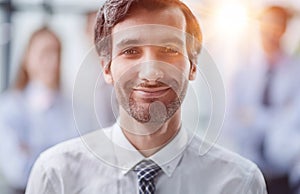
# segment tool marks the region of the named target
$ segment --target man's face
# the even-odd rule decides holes
[[[277,49],[277,45],[280,41],[282,36],[286,30],[287,20],[286,16],[282,13],[274,12],[269,12],[264,14],[261,18],[261,22],[260,27],[262,43],[266,51],[272,51]]]
[[[56,83],[58,78],[60,61],[59,44],[53,35],[46,32],[42,32],[44,33],[39,34],[34,38],[30,47],[27,59],[27,71],[31,80],[37,81],[42,83],[46,86],[51,86]]]
[[[194,65],[190,65],[186,48],[186,32],[185,34],[186,25],[185,18],[181,10],[173,8],[151,11],[140,8],[133,11],[122,21],[115,26],[112,30],[112,58],[110,68],[104,70],[105,78],[107,82],[114,84],[117,98],[120,105],[128,114],[140,123],[155,122],[162,123],[171,118],[180,106],[185,95],[189,79],[194,79],[196,70]]]

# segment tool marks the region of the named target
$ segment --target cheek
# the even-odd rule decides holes
[[[185,58],[181,59],[175,62],[175,66],[178,70],[178,71],[182,73],[182,76],[186,78],[187,79],[189,78],[189,74],[191,70],[191,65],[189,60]]]
[[[39,70],[38,65],[39,65],[38,60],[36,56],[31,56],[33,57],[28,56],[27,65],[26,63],[26,68],[29,74],[31,75],[39,73],[38,72],[38,68]]]
[[[117,60],[115,60],[111,62],[110,69],[110,75],[112,78],[114,83],[119,82],[125,82],[126,80],[133,79],[136,74],[136,68],[132,68],[135,66],[130,64],[132,63],[122,60],[123,61]]]
[[[28,55],[27,62],[29,64],[30,68],[34,68],[34,66],[35,66],[39,63],[39,59],[40,57],[38,53],[36,54],[35,54],[32,52]]]
[[[143,67],[147,63],[140,65],[135,65],[139,62],[134,62],[130,60],[118,59],[116,59],[111,62],[110,69],[110,75],[114,83],[114,84],[118,82],[124,83],[131,79],[133,80],[137,80],[139,76],[139,71],[141,71]],[[167,65],[164,67],[159,67],[164,73],[164,77],[172,77],[169,72],[176,74],[175,78],[176,77],[178,76],[182,78],[183,77],[188,80],[191,69],[191,65],[189,59],[183,56],[176,56],[162,62],[164,63],[158,65]]]
[[[59,68],[59,63],[60,63],[59,59],[59,55],[56,53],[49,54],[51,53],[48,54],[50,55],[45,54],[43,60],[44,67],[50,71],[57,71]]]

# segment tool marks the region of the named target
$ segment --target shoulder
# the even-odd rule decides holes
[[[196,158],[199,160],[203,161],[207,160],[211,162],[212,161],[217,164],[223,164],[225,168],[226,166],[230,167],[231,166],[239,169],[244,172],[250,171],[253,169],[257,169],[257,167],[254,163],[247,159],[246,159],[239,155],[222,147],[216,143],[210,143],[197,136],[194,136],[187,150],[187,151],[191,156]]]
[[[72,161],[75,161],[75,159],[79,159],[87,154],[87,151],[82,141],[81,142],[81,138],[78,137],[73,139],[65,141],[54,146],[41,153],[35,165],[41,165],[44,169],[49,168],[59,168],[63,169],[65,164],[67,164]]]
[[[17,105],[23,102],[23,93],[20,91],[14,90],[10,90],[8,91],[7,91],[1,94],[0,99],[1,104],[1,108],[2,108],[6,107],[4,108],[15,106],[19,106]]]
[[[69,140],[65,141],[54,146],[41,153],[38,158],[35,162],[31,171],[30,176],[30,185],[34,184],[37,182],[44,187],[49,184],[54,185],[64,185],[65,183],[60,181],[68,181],[68,185],[74,186],[78,181],[84,181],[78,176],[82,176],[82,173],[92,173],[90,168],[96,166],[100,168],[103,166],[101,161],[99,161],[85,143],[82,136]],[[43,192],[45,188],[40,188]]]
[[[26,193],[61,193],[61,191],[64,187],[64,180],[70,180],[73,184],[77,172],[80,167],[80,160],[85,153],[84,148],[79,137],[56,145],[52,147],[40,154],[33,167],[30,174],[27,186]]]
[[[97,143],[97,138],[103,136],[103,131],[110,131],[111,128],[107,128],[103,129],[99,129],[81,136],[63,142],[56,145],[41,153],[37,161],[38,165],[40,164],[46,167],[53,167],[57,168],[58,167],[62,169],[65,168],[64,164],[68,165],[73,164],[80,164],[80,160],[88,161],[92,161],[96,158],[95,154],[92,149],[93,141]]]
[[[85,141],[89,140],[89,138],[97,136],[104,129],[100,129],[85,135],[58,144],[41,153],[39,157],[36,161],[31,171],[27,187],[27,193],[59,193],[63,190],[67,193],[74,193],[79,190],[85,185],[89,185],[90,177],[94,174],[102,174],[107,169],[108,165],[97,157],[93,151]]]
[[[11,91],[7,91],[1,94],[0,99],[0,111],[1,119],[5,119],[13,117],[17,118],[21,115],[24,114],[24,108],[25,104],[24,101],[23,94],[21,91],[13,90],[9,90]]]
[[[265,188],[265,182],[262,173],[254,163],[244,158],[237,154],[223,148],[216,144],[209,143],[204,141],[198,137],[194,137],[186,151],[185,155],[186,161],[195,161],[189,165],[196,168],[191,167],[196,173],[199,168],[198,174],[205,174],[208,179],[214,180],[214,182],[222,184],[224,186],[224,190],[233,187],[239,188],[238,191],[244,191],[241,193],[246,193],[250,190],[252,191],[256,189],[263,191]]]
[[[200,158],[198,159],[204,160],[208,160],[212,161],[213,160],[220,163],[224,163],[230,165],[240,166],[242,168],[248,168],[255,167],[255,164],[237,154],[222,147],[216,143],[211,143],[202,139],[202,138],[196,135],[192,138],[192,139],[188,147],[187,152],[189,154],[193,157]]]

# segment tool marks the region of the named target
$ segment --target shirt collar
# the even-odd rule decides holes
[[[187,132],[181,128],[174,138],[170,142],[157,152],[153,155],[147,158],[142,155],[129,141],[125,136],[118,124],[116,123],[113,127],[112,132],[111,139],[114,144],[114,149],[118,162],[118,166],[122,167],[122,173],[125,174],[134,168],[136,164],[137,164],[143,160],[151,160],[155,162],[162,170],[165,173],[170,177],[173,173],[181,159],[183,151],[187,145],[188,139]]]

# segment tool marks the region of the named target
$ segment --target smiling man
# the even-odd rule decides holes
[[[214,145],[205,155],[199,155],[199,148],[203,141],[186,130],[181,124],[181,108],[187,89],[189,80],[195,79],[197,58],[200,52],[202,39],[199,25],[195,17],[186,5],[177,0],[107,0],[98,12],[95,33],[95,43],[103,70],[103,75],[106,82],[113,85],[118,102],[119,117],[116,124],[111,127],[99,130],[81,137],[58,145],[43,153],[37,161],[32,171],[26,193],[31,194],[49,193],[54,194],[89,193],[140,193],[156,194],[169,193],[204,193],[208,194],[221,193],[246,193],[261,194],[266,193],[264,180],[258,168],[251,162]]]

